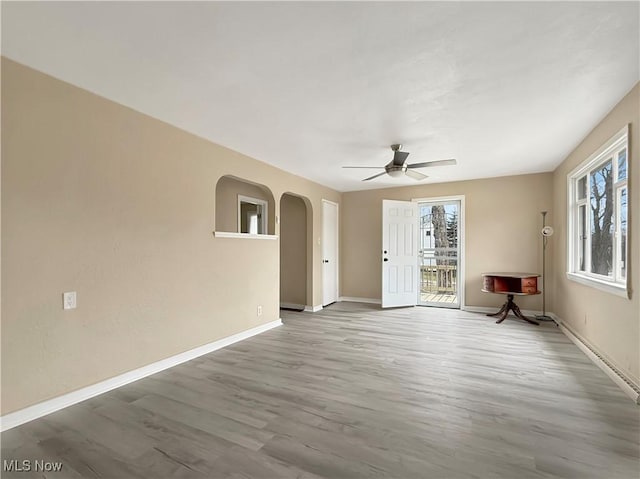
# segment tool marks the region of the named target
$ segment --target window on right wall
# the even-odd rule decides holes
[[[567,274],[570,279],[623,296],[628,297],[627,284],[628,203],[629,199],[627,176],[629,152],[628,145],[628,124],[595,153],[568,175],[568,256],[568,269]]]

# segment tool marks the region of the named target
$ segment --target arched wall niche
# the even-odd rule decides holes
[[[271,235],[275,234],[275,224],[276,213],[274,196],[271,191],[267,186],[234,176],[230,175],[225,175],[220,178],[216,184],[215,201],[215,229],[219,232],[231,232],[236,233],[240,232],[239,217],[239,197],[253,198],[267,202],[267,229],[265,233]]]

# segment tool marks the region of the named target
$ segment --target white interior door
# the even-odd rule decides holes
[[[418,294],[418,257],[417,250],[418,228],[418,203],[402,201],[383,200],[382,277],[382,308],[416,305]]]
[[[322,236],[323,266],[322,270],[323,278],[323,306],[336,302],[338,299],[338,205],[329,201],[323,200],[323,229]]]

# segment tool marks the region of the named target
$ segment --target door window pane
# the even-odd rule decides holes
[[[458,279],[459,217],[459,202],[443,203],[420,203],[420,251],[419,256],[421,289],[419,303],[424,304],[451,307],[459,307],[458,286]]]
[[[601,166],[591,171],[590,175],[591,237],[591,272],[596,274],[610,276],[612,275],[613,240],[613,204],[614,200],[612,186],[612,160],[610,159]]]

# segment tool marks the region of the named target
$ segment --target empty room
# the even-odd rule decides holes
[[[1,478],[325,478],[543,479],[574,478],[638,479],[640,468],[640,2],[454,2],[169,2],[1,2],[1,278],[0,408]]]

